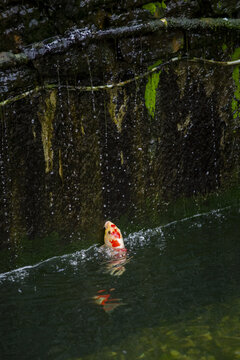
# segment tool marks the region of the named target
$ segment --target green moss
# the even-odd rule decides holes
[[[158,66],[162,64],[162,60],[159,60],[157,61],[152,65],[148,67],[148,70],[151,70]]]
[[[143,5],[143,9],[150,11],[153,16],[158,17],[162,16],[163,14],[163,10],[166,9],[167,5],[166,7],[165,1],[160,1],[162,2],[156,2],[150,3]]]
[[[161,71],[157,71],[159,72],[155,72],[150,75],[149,75],[145,90],[145,104],[149,114],[151,117],[153,119],[155,115],[156,97],[156,92],[159,82]],[[157,66],[161,64],[161,60],[159,60],[153,65],[149,67],[149,71],[150,70]]]
[[[232,56],[232,60],[238,60],[240,57],[240,47],[238,48],[236,48],[235,51]]]
[[[234,96],[232,102],[232,107],[233,119],[235,120],[239,119],[240,121],[240,93],[239,70],[239,66],[236,66],[233,71],[233,73],[232,75],[235,86]],[[232,56],[232,60],[238,60],[240,57],[240,48],[237,48]]]
[[[224,53],[227,49],[227,45],[225,43],[222,45],[222,49]]]
[[[222,9],[223,6],[222,1],[218,1],[217,3],[217,7],[218,9]]]

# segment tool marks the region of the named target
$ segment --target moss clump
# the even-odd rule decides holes
[[[117,128],[117,131],[120,133],[122,129],[122,123],[127,111],[127,104],[128,98],[125,89],[120,91],[116,88],[114,88],[110,90],[110,102],[108,106],[109,113],[111,117]]]
[[[149,114],[153,120],[155,115],[156,97],[156,92],[159,82],[160,75],[161,73],[161,69],[160,71],[152,73],[153,74],[149,75],[147,84],[145,90],[145,104]],[[149,67],[149,71],[150,70],[157,66],[161,64],[161,60],[159,60],[153,65]]]
[[[227,51],[228,48],[226,44],[224,44],[226,43],[222,44],[222,50],[223,52]]]
[[[38,113],[38,114],[42,129],[42,135],[41,133],[42,139],[45,162],[45,172],[47,173],[51,171],[52,171],[53,165],[53,151],[52,146],[53,128],[53,124],[56,108],[57,97],[56,96],[56,90],[54,90],[46,97],[44,106],[43,107]]]
[[[232,75],[235,85],[234,97],[232,101],[232,107],[233,119],[235,120],[240,119],[240,91],[239,72],[239,66],[236,66],[233,71],[233,75]],[[238,60],[240,57],[240,48],[237,48],[232,56],[232,60]]]
[[[163,16],[163,13],[164,11],[167,7],[164,0],[160,2],[156,2],[150,3],[143,5],[143,9],[150,11],[153,16],[155,17],[159,17]]]

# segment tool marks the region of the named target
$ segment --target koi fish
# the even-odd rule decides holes
[[[106,246],[111,248],[115,250],[119,250],[120,249],[124,251],[126,251],[124,244],[123,238],[120,230],[117,226],[110,221],[107,221],[104,226],[105,230],[104,238],[104,242]]]

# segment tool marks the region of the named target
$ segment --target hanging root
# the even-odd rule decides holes
[[[117,87],[122,87],[126,85],[139,80],[145,77],[154,72],[158,71],[165,66],[175,62],[184,60],[188,62],[200,62],[218,65],[223,66],[233,66],[240,65],[240,59],[232,61],[218,61],[199,58],[178,57],[174,57],[166,62],[159,65],[147,71],[142,74],[130,79],[118,83],[101,85],[97,86],[76,86],[68,85],[50,84],[46,84],[42,86],[38,86],[30,90],[13,97],[7,99],[0,102],[0,107],[10,104],[26,97],[32,94],[37,93],[43,91],[47,91],[56,88],[65,88],[69,91],[77,91],[86,92],[93,91],[108,90]]]

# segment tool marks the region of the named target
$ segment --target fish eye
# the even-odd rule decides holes
[[[111,231],[108,231],[108,234],[111,234]]]

